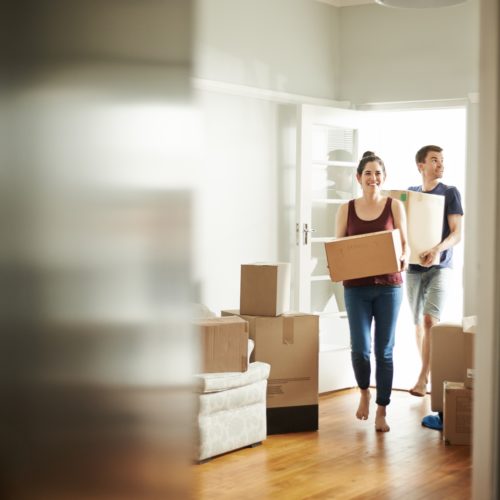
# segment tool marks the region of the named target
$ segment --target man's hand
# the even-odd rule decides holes
[[[421,253],[419,256],[421,262],[420,266],[421,265],[425,267],[429,267],[434,264],[433,263],[436,257],[439,253],[439,249],[438,251],[435,247],[431,249]]]

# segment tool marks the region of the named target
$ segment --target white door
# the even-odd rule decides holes
[[[320,317],[320,392],[326,392],[354,385],[350,360],[350,339],[343,297],[342,283],[332,283],[328,273],[324,243],[334,239],[336,214],[339,206],[358,194],[358,185],[355,176],[361,141],[360,131],[366,112],[301,104],[298,109],[297,165],[297,190],[296,251],[294,278],[294,308],[301,311],[317,313]]]

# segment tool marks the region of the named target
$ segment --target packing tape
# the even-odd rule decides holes
[[[292,317],[283,317],[283,327],[282,338],[283,344],[293,344],[294,342],[294,318]]]

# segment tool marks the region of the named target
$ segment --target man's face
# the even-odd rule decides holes
[[[442,178],[444,171],[443,156],[441,152],[429,151],[423,163],[419,163],[418,166],[419,170],[423,176],[427,180],[433,180]]]

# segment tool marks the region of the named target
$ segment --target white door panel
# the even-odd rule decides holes
[[[358,194],[358,184],[355,176],[362,139],[361,128],[366,112],[342,109],[304,105],[298,107],[297,167],[297,198],[296,245],[297,255],[294,273],[294,308],[301,311],[317,313],[320,318],[320,392],[331,391],[355,385],[350,362],[350,341],[348,324],[344,305],[342,284],[331,282],[328,272],[324,243],[334,239],[336,214],[339,206]]]

